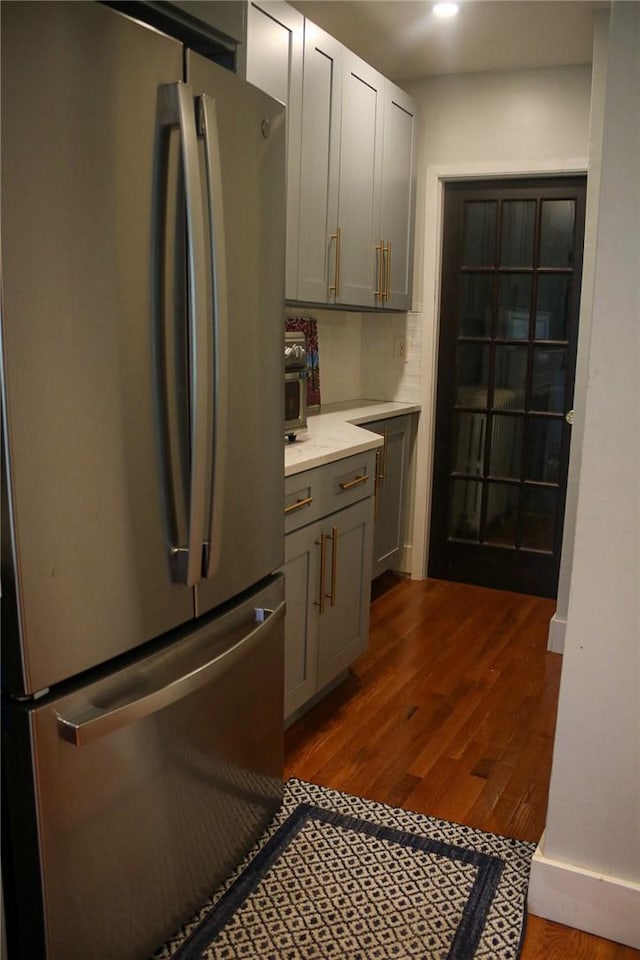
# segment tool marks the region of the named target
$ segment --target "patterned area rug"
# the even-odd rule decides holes
[[[519,955],[526,913],[526,895],[534,844],[510,839],[345,794],[291,778],[285,786],[284,804],[267,831],[238,869],[195,917],[155,954],[156,960],[366,960],[511,960]]]

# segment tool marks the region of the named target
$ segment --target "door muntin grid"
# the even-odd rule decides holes
[[[576,199],[513,198],[465,201],[456,331],[453,422],[447,539],[552,554],[561,475],[560,463],[564,416],[572,401],[568,393],[569,333],[572,299],[578,295],[573,260],[576,223]]]

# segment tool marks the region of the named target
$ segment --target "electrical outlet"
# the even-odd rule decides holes
[[[393,342],[393,355],[394,359],[406,361],[406,338],[403,336],[395,336]]]

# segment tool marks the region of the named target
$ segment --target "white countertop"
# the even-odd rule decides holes
[[[420,411],[421,407],[417,404],[368,400],[355,400],[340,403],[323,405],[321,412],[309,414],[307,431],[299,434],[296,442],[284,444],[285,477],[380,446],[383,442],[382,437],[357,426],[359,424]]]

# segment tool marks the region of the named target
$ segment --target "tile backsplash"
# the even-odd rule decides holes
[[[317,322],[322,404],[363,398],[394,401],[420,402],[421,344],[420,315],[416,313],[359,313],[308,308],[287,308],[287,316],[313,316]]]

